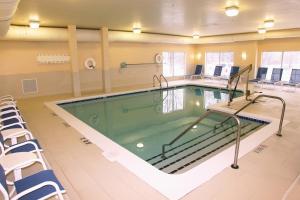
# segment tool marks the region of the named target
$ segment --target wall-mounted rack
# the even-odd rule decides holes
[[[160,65],[163,63],[140,63],[130,64],[125,62],[121,62],[123,63],[120,63],[121,70],[123,68],[128,68],[128,66],[134,66],[149,65]]]

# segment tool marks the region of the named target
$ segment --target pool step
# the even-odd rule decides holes
[[[236,125],[228,125],[214,132],[214,131],[211,132],[202,137],[196,138],[192,141],[183,145],[178,145],[172,148],[165,154],[166,158],[162,158],[160,155],[148,161],[153,165],[159,169],[169,174],[180,173],[185,170],[196,164],[198,164],[223,149],[227,148],[235,142],[236,134]],[[244,137],[253,131],[262,126],[261,124],[242,123],[241,127],[242,129],[241,136]]]
[[[204,141],[220,133],[228,130],[234,128],[235,125],[231,125],[225,124],[224,126],[218,127],[215,131],[212,128],[203,130],[203,127],[201,127],[196,129],[192,129],[191,131],[192,133],[193,131],[195,136],[190,139],[186,140],[181,140],[180,138],[180,142],[178,142],[172,145],[172,147],[167,148],[165,152],[165,156],[168,157],[176,152],[179,152],[187,148],[190,148],[196,145],[202,141]],[[158,154],[152,157],[145,160],[153,165],[162,160],[162,152],[159,153],[161,154]]]

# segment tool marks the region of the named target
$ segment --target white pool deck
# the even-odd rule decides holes
[[[104,157],[101,150],[94,144],[86,145],[79,139],[83,136],[71,127],[66,127],[63,123],[62,119],[53,115],[51,111],[44,106],[44,102],[72,98],[67,95],[57,95],[57,96],[33,98],[18,101],[20,108],[34,135],[37,137],[44,148],[47,159],[66,188],[68,192],[67,198],[73,199],[167,199],[157,191],[117,162],[111,162]],[[195,189],[180,199],[247,199],[251,200],[258,199],[281,199],[284,195],[288,200],[299,199],[300,195],[300,182],[293,183],[300,172],[300,119],[299,115],[300,111],[300,90],[294,93],[282,91],[282,87],[278,87],[274,90],[263,89],[264,93],[276,95],[283,97],[287,101],[287,106],[285,119],[287,122],[283,129],[283,138],[273,135],[263,142],[266,147],[258,153],[252,150],[239,160],[240,169],[234,170],[228,167],[205,183]],[[265,100],[246,109],[246,113],[254,113],[257,117],[262,115],[267,119],[274,119],[279,118],[281,105],[277,100]],[[188,83],[189,81],[177,81],[170,84]],[[241,102],[237,102],[231,107],[240,107]],[[192,81],[205,84],[202,80]],[[124,88],[124,90],[133,89],[137,88]],[[194,181],[198,177],[193,177]],[[207,84],[211,84],[210,80]]]

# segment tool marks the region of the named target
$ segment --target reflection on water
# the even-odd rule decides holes
[[[186,87],[172,88],[165,90],[159,90],[105,98],[64,104],[60,106],[76,117],[101,133],[142,158],[146,158],[161,151],[161,145],[167,143],[184,130],[204,113],[208,106],[222,101],[226,101],[228,97],[227,91],[210,88],[205,88],[193,86],[184,86]]]
[[[176,111],[183,110],[184,108],[184,90],[182,89],[179,89],[175,90],[168,90],[163,92],[163,113],[168,113]]]
[[[229,97],[228,94],[220,91],[214,91],[204,90],[204,108],[207,109],[208,107],[217,103],[227,101]]]

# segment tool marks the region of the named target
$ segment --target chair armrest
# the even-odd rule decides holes
[[[16,105],[0,105],[0,109],[14,108],[16,111],[17,109]]]
[[[41,183],[32,187],[28,189],[23,191],[10,199],[13,200],[17,200],[26,195],[34,191],[46,186],[52,186],[55,190],[54,194],[58,195],[59,199],[62,200],[63,200],[63,196],[62,195],[63,191],[61,191],[59,187],[55,182],[51,181],[48,181]]]
[[[16,105],[16,102],[14,101],[0,101],[0,106],[11,105]]]
[[[0,125],[0,131],[4,130],[4,129],[12,127],[16,125],[19,125],[21,127],[19,128],[24,128],[25,129],[24,123],[25,124],[27,123],[25,122],[17,122],[12,124],[6,125]]]
[[[21,129],[22,128],[18,129],[14,130],[16,131],[11,131],[8,133],[6,133],[4,129],[4,131],[2,131],[3,140],[5,141],[10,139],[22,137],[28,135],[30,139],[34,139],[34,138],[31,132],[26,129]],[[11,128],[10,130],[12,130]]]
[[[5,115],[3,114],[16,113],[18,116],[19,114],[19,110],[17,109],[13,110],[0,111],[0,116]]]
[[[24,122],[21,116],[19,115],[15,115],[17,116],[12,116],[4,118],[2,118],[0,119],[0,123],[1,123],[8,120],[12,119],[16,119],[20,122]]]
[[[18,144],[14,144],[16,145],[11,146],[4,150],[4,154],[6,154],[10,151],[14,149],[25,145],[30,144],[34,146],[35,150],[31,152],[34,152],[42,150],[40,149],[39,148],[36,143],[35,143],[32,141],[26,141]]]

